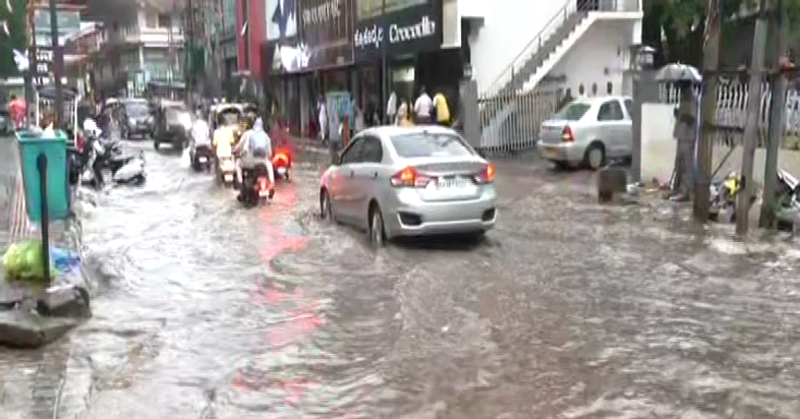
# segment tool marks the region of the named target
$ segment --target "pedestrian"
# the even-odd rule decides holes
[[[7,111],[8,111],[13,123],[15,129],[18,130],[24,129],[26,123],[27,105],[25,101],[12,94],[10,97],[10,100]]]
[[[433,103],[436,114],[436,121],[438,125],[448,127],[450,126],[450,121],[451,117],[446,97],[440,91],[436,93],[433,99]]]
[[[676,120],[672,136],[676,139],[677,145],[675,164],[675,177],[670,198],[675,201],[684,202],[691,200],[693,181],[695,146],[697,127],[697,99],[694,95],[691,82],[686,81],[678,83],[681,97],[679,105],[674,112]]]
[[[386,113],[386,124],[392,124],[396,122],[396,118],[398,111],[397,96],[395,92],[392,92],[387,102]]]
[[[425,125],[431,123],[431,113],[433,106],[433,102],[431,98],[427,93],[426,89],[423,85],[420,90],[420,94],[414,104],[415,123],[418,125]]]
[[[317,108],[317,113],[319,128],[319,139],[322,144],[326,143],[328,139],[328,114],[324,96],[320,95],[318,99]]]
[[[415,125],[411,120],[409,113],[409,104],[407,100],[402,100],[400,106],[398,107],[396,119],[395,124],[402,127],[411,127]]]

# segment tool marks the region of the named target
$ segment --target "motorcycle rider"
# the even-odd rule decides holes
[[[209,124],[205,121],[203,113],[199,108],[196,112],[196,117],[191,128],[191,147],[190,155],[194,158],[198,146],[205,146],[210,148],[211,144],[210,137],[210,129]]]
[[[273,168],[271,163],[272,155],[271,141],[263,126],[263,120],[257,117],[249,129],[243,133],[240,140],[233,150],[233,154],[239,156],[237,168],[237,176],[240,187],[243,187],[243,171],[253,169],[259,164],[265,164],[270,184],[269,196],[271,199],[274,195],[274,177]],[[252,121],[251,117],[248,121]]]

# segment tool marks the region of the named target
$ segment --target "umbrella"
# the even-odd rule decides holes
[[[666,65],[659,70],[656,75],[656,80],[663,82],[685,82],[698,83],[702,81],[702,77],[696,68],[689,65],[678,63],[672,63]]]

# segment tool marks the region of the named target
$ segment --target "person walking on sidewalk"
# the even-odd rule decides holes
[[[387,102],[386,113],[386,124],[392,124],[396,122],[396,118],[398,113],[398,99],[396,93],[392,92]]]
[[[443,93],[440,91],[435,94],[433,100],[433,104],[436,114],[436,121],[438,125],[446,127],[450,126],[451,117],[447,100]]]
[[[697,130],[697,99],[694,95],[691,82],[681,82],[679,86],[681,94],[679,107],[675,111],[676,120],[674,128],[673,135],[677,142],[675,166],[675,178],[670,199],[680,202],[690,201],[693,185],[693,180],[695,149],[695,142]]]
[[[325,101],[324,96],[320,95],[317,106],[317,114],[319,126],[319,138],[321,143],[324,144],[328,141],[328,118],[327,107]]]
[[[415,121],[417,125],[425,125],[431,123],[431,113],[433,106],[433,102],[431,98],[427,93],[426,88],[423,86],[420,91],[420,96],[416,100],[414,105]]]

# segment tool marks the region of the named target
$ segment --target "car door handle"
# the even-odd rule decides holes
[[[373,179],[377,179],[378,177],[378,172],[374,172],[373,175]]]
[[[354,171],[351,170],[350,173],[350,177],[353,178],[354,176]]]

